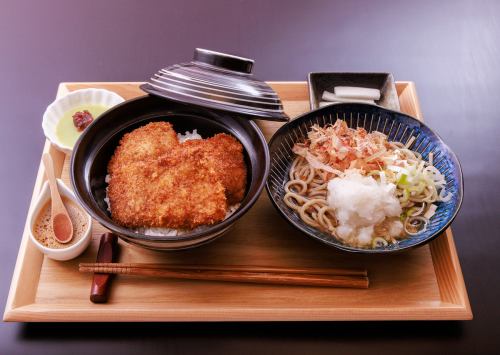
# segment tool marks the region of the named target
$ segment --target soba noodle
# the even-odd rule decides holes
[[[355,130],[347,127],[345,122],[338,120],[335,124],[324,127],[314,125],[308,133],[308,139],[304,142],[295,144],[293,150],[297,155],[292,164],[285,187],[284,203],[296,212],[301,219],[308,225],[330,234],[345,243],[353,246],[374,247],[383,246],[409,236],[417,234],[425,230],[437,207],[435,203],[448,200],[452,197],[445,190],[445,180],[441,173],[432,165],[433,155],[429,154],[429,161],[424,161],[419,153],[409,149],[414,140],[412,136],[405,145],[399,142],[389,142],[387,136],[379,132],[367,133],[362,127]],[[341,179],[353,170],[366,177],[372,177],[379,184],[391,184],[395,186],[394,192],[403,212],[399,217],[386,218],[383,222],[373,226],[371,244],[361,243],[355,237],[349,238],[341,237],[337,230],[339,226],[338,211],[328,203],[328,184],[333,179]],[[394,225],[402,222],[402,227],[397,235],[391,232]]]

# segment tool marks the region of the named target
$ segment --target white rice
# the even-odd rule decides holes
[[[189,140],[195,140],[202,139],[202,137],[197,133],[197,129],[195,129],[191,132],[187,131],[183,134],[177,133],[177,137],[178,137],[180,143],[182,143]]]
[[[200,226],[191,230],[155,227],[145,228],[138,228],[134,230],[134,232],[143,234],[151,236],[175,236],[201,231],[208,228],[210,226]],[[198,134],[196,128],[191,132],[187,131],[183,134],[178,133],[177,136],[180,142],[182,143],[189,140],[193,140],[202,139],[202,137]],[[238,203],[228,207],[224,220],[228,218],[238,210],[240,203]],[[111,213],[111,208],[110,201],[108,195],[108,187],[106,187],[106,196],[104,200],[107,206],[107,210]],[[111,179],[109,174],[105,176],[105,181],[108,185]]]

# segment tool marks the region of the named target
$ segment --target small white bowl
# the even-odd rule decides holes
[[[73,259],[83,253],[88,246],[91,240],[92,218],[81,208],[82,213],[87,217],[87,228],[81,239],[74,244],[60,249],[49,248],[40,243],[34,236],[33,230],[36,219],[40,211],[50,199],[50,190],[47,180],[44,184],[33,209],[30,214],[29,219],[30,230],[29,228],[31,242],[43,253],[48,257],[55,260],[61,260],[61,261]],[[59,179],[57,179],[58,186],[60,194],[64,196],[80,207],[73,192]]]
[[[73,147],[65,145],[58,140],[56,133],[56,128],[59,121],[65,113],[78,106],[87,104],[90,105],[100,105],[109,108],[125,101],[121,96],[111,91],[103,89],[98,89],[88,88],[74,91],[58,99],[57,99],[48,106],[43,116],[42,127],[45,135],[56,148],[68,154],[71,154]]]

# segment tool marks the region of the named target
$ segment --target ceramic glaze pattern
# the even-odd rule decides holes
[[[141,86],[143,90],[151,94],[172,100],[206,107],[234,113],[246,118],[260,118],[279,121],[287,121],[288,117],[284,112],[280,98],[271,87],[264,82],[253,78],[251,74],[253,60],[201,49],[195,49],[195,60],[188,63],[178,64],[162,69],[153,75],[147,83]]]
[[[335,104],[304,114],[278,130],[269,142],[271,163],[270,173],[266,184],[266,188],[270,198],[277,209],[291,224],[308,235],[324,243],[346,251],[365,253],[385,253],[399,251],[425,244],[440,234],[452,221],[456,215],[461,205],[463,197],[463,180],[461,166],[456,156],[437,134],[424,124],[413,117],[394,111],[387,110],[373,105],[365,104]],[[429,153],[433,153],[434,166],[444,175],[446,182],[446,189],[453,195],[449,202],[439,202],[436,214],[431,218],[426,231],[393,244],[377,249],[365,249],[346,246],[331,235],[320,231],[305,224],[296,213],[283,203],[284,186],[288,179],[288,174],[295,156],[292,150],[294,144],[305,140],[310,127],[315,124],[323,125],[332,124],[339,119],[344,120],[350,128],[362,127],[370,132],[376,130],[388,135],[390,141],[407,143],[412,136],[416,138],[409,148],[422,154],[423,160],[428,160]]]

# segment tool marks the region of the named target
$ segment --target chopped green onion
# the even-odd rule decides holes
[[[399,179],[397,183],[399,185],[407,185],[408,183],[408,178],[407,180],[408,175],[403,173]]]

